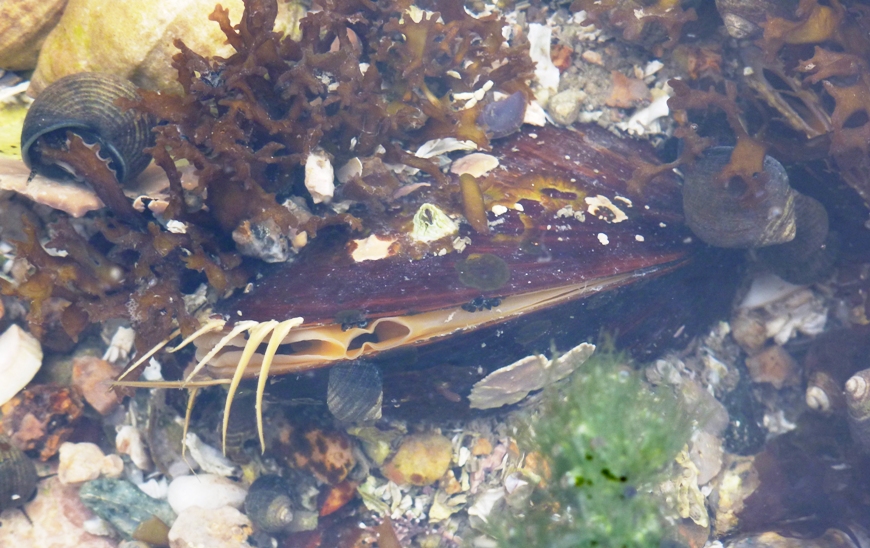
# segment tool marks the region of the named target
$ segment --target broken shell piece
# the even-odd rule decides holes
[[[3,381],[0,385],[0,405],[4,404],[10,400],[31,381],[41,366],[43,355],[39,341],[34,337],[16,325],[11,325],[0,337],[0,377]]]
[[[41,175],[37,175],[30,179],[31,171],[21,160],[12,158],[0,158],[0,190],[12,191],[23,195],[35,202],[64,212],[75,218],[81,217],[91,211],[95,211],[102,208],[103,204],[94,191],[84,184],[67,181],[63,182],[55,181]]]
[[[145,446],[142,434],[136,427],[127,425],[119,427],[116,436],[115,444],[118,453],[128,455],[135,466],[141,470],[146,471],[150,471],[153,466],[149,453]]]
[[[358,157],[353,157],[343,166],[336,171],[336,179],[343,184],[348,182],[354,178],[362,175],[363,171],[363,165]]]
[[[185,446],[192,457],[204,472],[218,476],[226,477],[239,475],[239,470],[237,466],[226,457],[217,449],[201,441],[195,433],[189,432],[185,438]]]
[[[310,193],[315,204],[322,203],[330,203],[334,194],[335,188],[334,182],[335,178],[334,173],[334,169],[328,156],[323,150],[315,150],[307,157],[305,165],[305,185]]]
[[[550,52],[552,35],[552,29],[541,24],[531,23],[528,30],[529,48],[529,55],[536,66],[534,74],[536,82],[541,87],[537,99],[544,103],[548,97],[559,89],[560,74],[559,70],[552,61]]]
[[[378,236],[373,234],[364,239],[353,240],[354,246],[351,252],[351,256],[355,262],[360,262],[370,260],[380,260],[395,254],[390,251],[392,244],[396,242],[396,238],[390,238],[382,239]]]
[[[475,384],[469,396],[470,408],[483,409],[490,409],[519,402],[527,396],[530,392],[541,389],[568,376],[591,356],[595,349],[595,345],[583,343],[552,361],[539,355],[526,357],[512,364],[497,370]]]
[[[460,150],[476,150],[477,146],[474,142],[465,140],[461,141],[451,137],[435,139],[426,142],[418,148],[415,154],[416,157],[427,159],[444,154]]]
[[[480,153],[472,153],[458,159],[451,164],[450,172],[457,175],[470,174],[476,178],[485,175],[498,166],[499,162],[496,157],[488,154]]]

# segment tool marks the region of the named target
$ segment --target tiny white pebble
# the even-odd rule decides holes
[[[662,222],[660,222],[659,225],[662,229],[663,228],[667,227],[666,223]]]
[[[602,245],[608,245],[609,243],[609,239],[607,235],[603,233],[598,233],[597,237],[599,241]]]
[[[645,240],[645,238],[641,235],[637,234],[639,235],[635,235],[635,240],[639,242],[644,242]]]

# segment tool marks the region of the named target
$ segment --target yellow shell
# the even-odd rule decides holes
[[[172,57],[179,51],[172,42],[181,38],[186,45],[207,58],[214,55],[228,57],[234,52],[217,23],[207,20],[217,4],[214,0],[181,0],[170,2],[147,0],[140,2],[106,2],[102,0],[70,0],[61,20],[46,40],[31,81],[30,94],[35,95],[54,81],[73,73],[84,72],[110,73],[130,80],[140,88],[181,92],[176,70],[171,65]],[[276,32],[292,33],[304,11],[295,3],[280,2]],[[220,4],[228,10],[231,21],[236,25],[240,19],[244,8],[242,0],[225,0]]]
[[[0,69],[11,70],[29,70],[35,68],[40,47],[48,34],[60,18],[67,0],[4,0],[0,5]]]

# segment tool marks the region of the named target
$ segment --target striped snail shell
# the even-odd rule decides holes
[[[383,398],[383,387],[381,374],[379,368],[374,364],[364,360],[359,360],[334,366],[330,369],[329,374],[327,393],[327,404],[330,411],[335,418],[342,422],[357,422],[377,420],[381,418]]]
[[[801,285],[818,282],[831,275],[838,255],[839,241],[834,233],[829,231],[828,215],[823,204],[810,197],[796,192],[795,204],[796,216],[796,234],[793,240],[782,244],[769,246],[756,250],[756,254],[760,262],[767,266],[774,274],[791,283]]]
[[[69,179],[71,174],[61,166],[43,159],[43,147],[60,148],[65,146],[68,131],[79,135],[86,144],[99,143],[101,156],[107,157],[118,181],[122,182],[133,178],[146,168],[152,158],[143,151],[155,143],[151,129],[154,125],[153,117],[116,105],[117,99],[138,100],[137,88],[127,80],[110,74],[84,72],[61,78],[42,91],[32,104],[24,121],[21,139],[22,157],[29,168],[45,176],[57,179]]]
[[[289,482],[281,476],[275,475],[263,475],[256,479],[250,487],[245,500],[245,512],[257,530],[272,534],[279,533],[286,530],[293,520],[293,514],[292,503],[289,496],[291,488]]]
[[[760,189],[747,199],[750,183],[740,180],[719,181],[717,176],[730,161],[733,147],[715,147],[708,150],[685,170],[683,189],[683,205],[687,224],[696,236],[709,245],[727,248],[755,248],[792,241],[796,234],[795,211],[795,191],[790,187],[787,174],[783,166],[771,156],[764,156],[763,169],[767,176]]]
[[[38,478],[35,467],[30,459],[24,455],[22,451],[13,445],[7,436],[0,434],[0,513],[7,509],[22,506],[31,499],[35,492]]]

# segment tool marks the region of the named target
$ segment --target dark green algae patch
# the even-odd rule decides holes
[[[549,469],[549,476],[544,478],[546,489],[536,489],[529,504],[518,513],[506,512],[488,530],[502,547],[538,546],[559,547],[655,547],[669,535],[669,529],[664,519],[662,498],[656,494],[658,485],[665,477],[666,467],[689,440],[692,417],[685,404],[666,387],[652,388],[623,355],[601,347],[564,385],[547,389],[541,407],[525,419],[519,446],[542,454]]]

